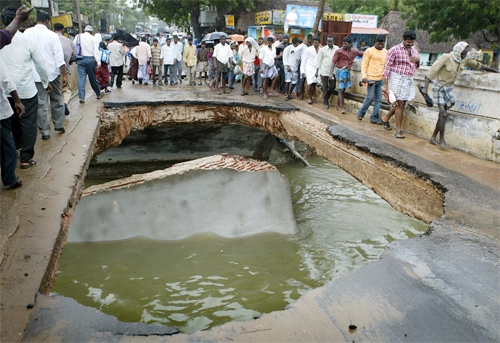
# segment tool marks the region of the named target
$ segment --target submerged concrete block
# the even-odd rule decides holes
[[[297,228],[293,212],[288,180],[282,176],[275,167],[267,163],[235,156],[218,155],[174,165],[170,168],[114,181],[86,189],[76,208],[70,227],[68,241],[99,241],[124,239],[139,236],[168,240],[184,238],[197,233],[210,231],[225,237],[237,237],[272,231],[287,234],[297,234]]]

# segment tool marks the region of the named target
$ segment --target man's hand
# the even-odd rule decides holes
[[[19,18],[20,22],[25,22],[28,18],[34,8],[33,7],[29,9],[25,6],[24,5],[17,9],[16,13],[16,17]]]
[[[365,77],[363,78],[362,79],[362,83],[367,84],[368,83],[368,79]]]
[[[382,90],[382,91],[387,92],[388,90],[388,86],[387,85],[383,85]]]
[[[17,102],[15,102],[16,113],[17,112],[19,116],[20,117],[22,117],[23,116],[25,112],[25,108],[23,104],[19,101]]]
[[[316,71],[315,76],[316,79],[318,76],[318,71]]]
[[[420,57],[416,56],[411,56],[410,59],[410,61],[414,63],[418,63],[420,61]]]
[[[64,76],[63,74],[62,81],[62,87],[64,87],[68,85],[68,78],[66,73]]]
[[[48,93],[52,92],[53,89],[51,83],[49,82],[48,86],[46,90],[47,90],[47,94]]]
[[[302,73],[301,77],[304,78],[306,78],[306,74],[304,73]]]
[[[287,66],[287,70],[290,74],[291,71],[291,67],[289,66]]]

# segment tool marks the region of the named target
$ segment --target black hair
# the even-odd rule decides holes
[[[147,42],[147,36],[143,36],[142,38],[141,36],[141,41],[143,42]]]
[[[416,32],[413,30],[408,30],[404,32],[403,37],[404,40],[415,40],[417,36],[416,37]]]
[[[64,29],[64,25],[58,22],[54,24],[53,27],[54,31],[63,31]]]
[[[334,36],[332,35],[328,35],[327,38],[327,40],[330,39],[334,40]]]
[[[155,38],[153,39],[153,43],[156,42],[158,42],[158,40],[159,39]]]
[[[113,38],[114,41],[118,41],[119,39],[119,35],[117,34],[113,34],[112,38]]]
[[[353,43],[352,42],[352,38],[349,36],[347,36],[343,38],[343,42]]]
[[[376,37],[376,41],[381,42],[385,42],[385,35],[381,34],[378,34]]]
[[[50,19],[50,15],[46,12],[42,11],[38,11],[36,17],[36,21],[39,22],[44,22]]]
[[[316,35],[313,39],[313,41],[320,41],[320,38],[317,36]]]
[[[1,19],[4,25],[4,26],[8,26],[12,21],[15,18],[16,14],[17,8],[11,5],[10,5],[2,9],[1,15]]]
[[[268,36],[266,40],[269,42],[274,42],[274,38],[270,36],[269,37]]]
[[[299,43],[300,41],[300,39],[296,37],[295,36],[292,40],[292,44]]]

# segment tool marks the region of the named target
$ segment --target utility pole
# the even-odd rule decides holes
[[[73,0],[76,11],[77,19],[78,23],[78,27],[79,33],[82,33],[82,30],[80,16],[80,3],[79,5],[80,0]]]

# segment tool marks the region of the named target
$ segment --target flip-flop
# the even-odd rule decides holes
[[[8,190],[17,188],[18,187],[22,186],[22,182],[18,177],[17,179],[14,183],[4,186],[4,189]]]
[[[361,121],[363,118],[364,117],[362,117],[358,115],[357,114],[357,119]]]
[[[388,131],[392,130],[392,129],[388,121],[386,122],[385,122],[381,119],[379,120],[382,122],[384,129],[388,130]]]
[[[397,131],[395,134],[395,137],[398,138],[402,139],[405,138],[405,137],[402,130],[399,130],[401,131]]]
[[[30,159],[30,160],[22,162],[21,161],[21,165],[20,168],[23,169],[27,169],[35,165],[36,165],[36,161],[32,159]]]
[[[313,101],[312,100],[308,100],[308,104],[313,104]]]

